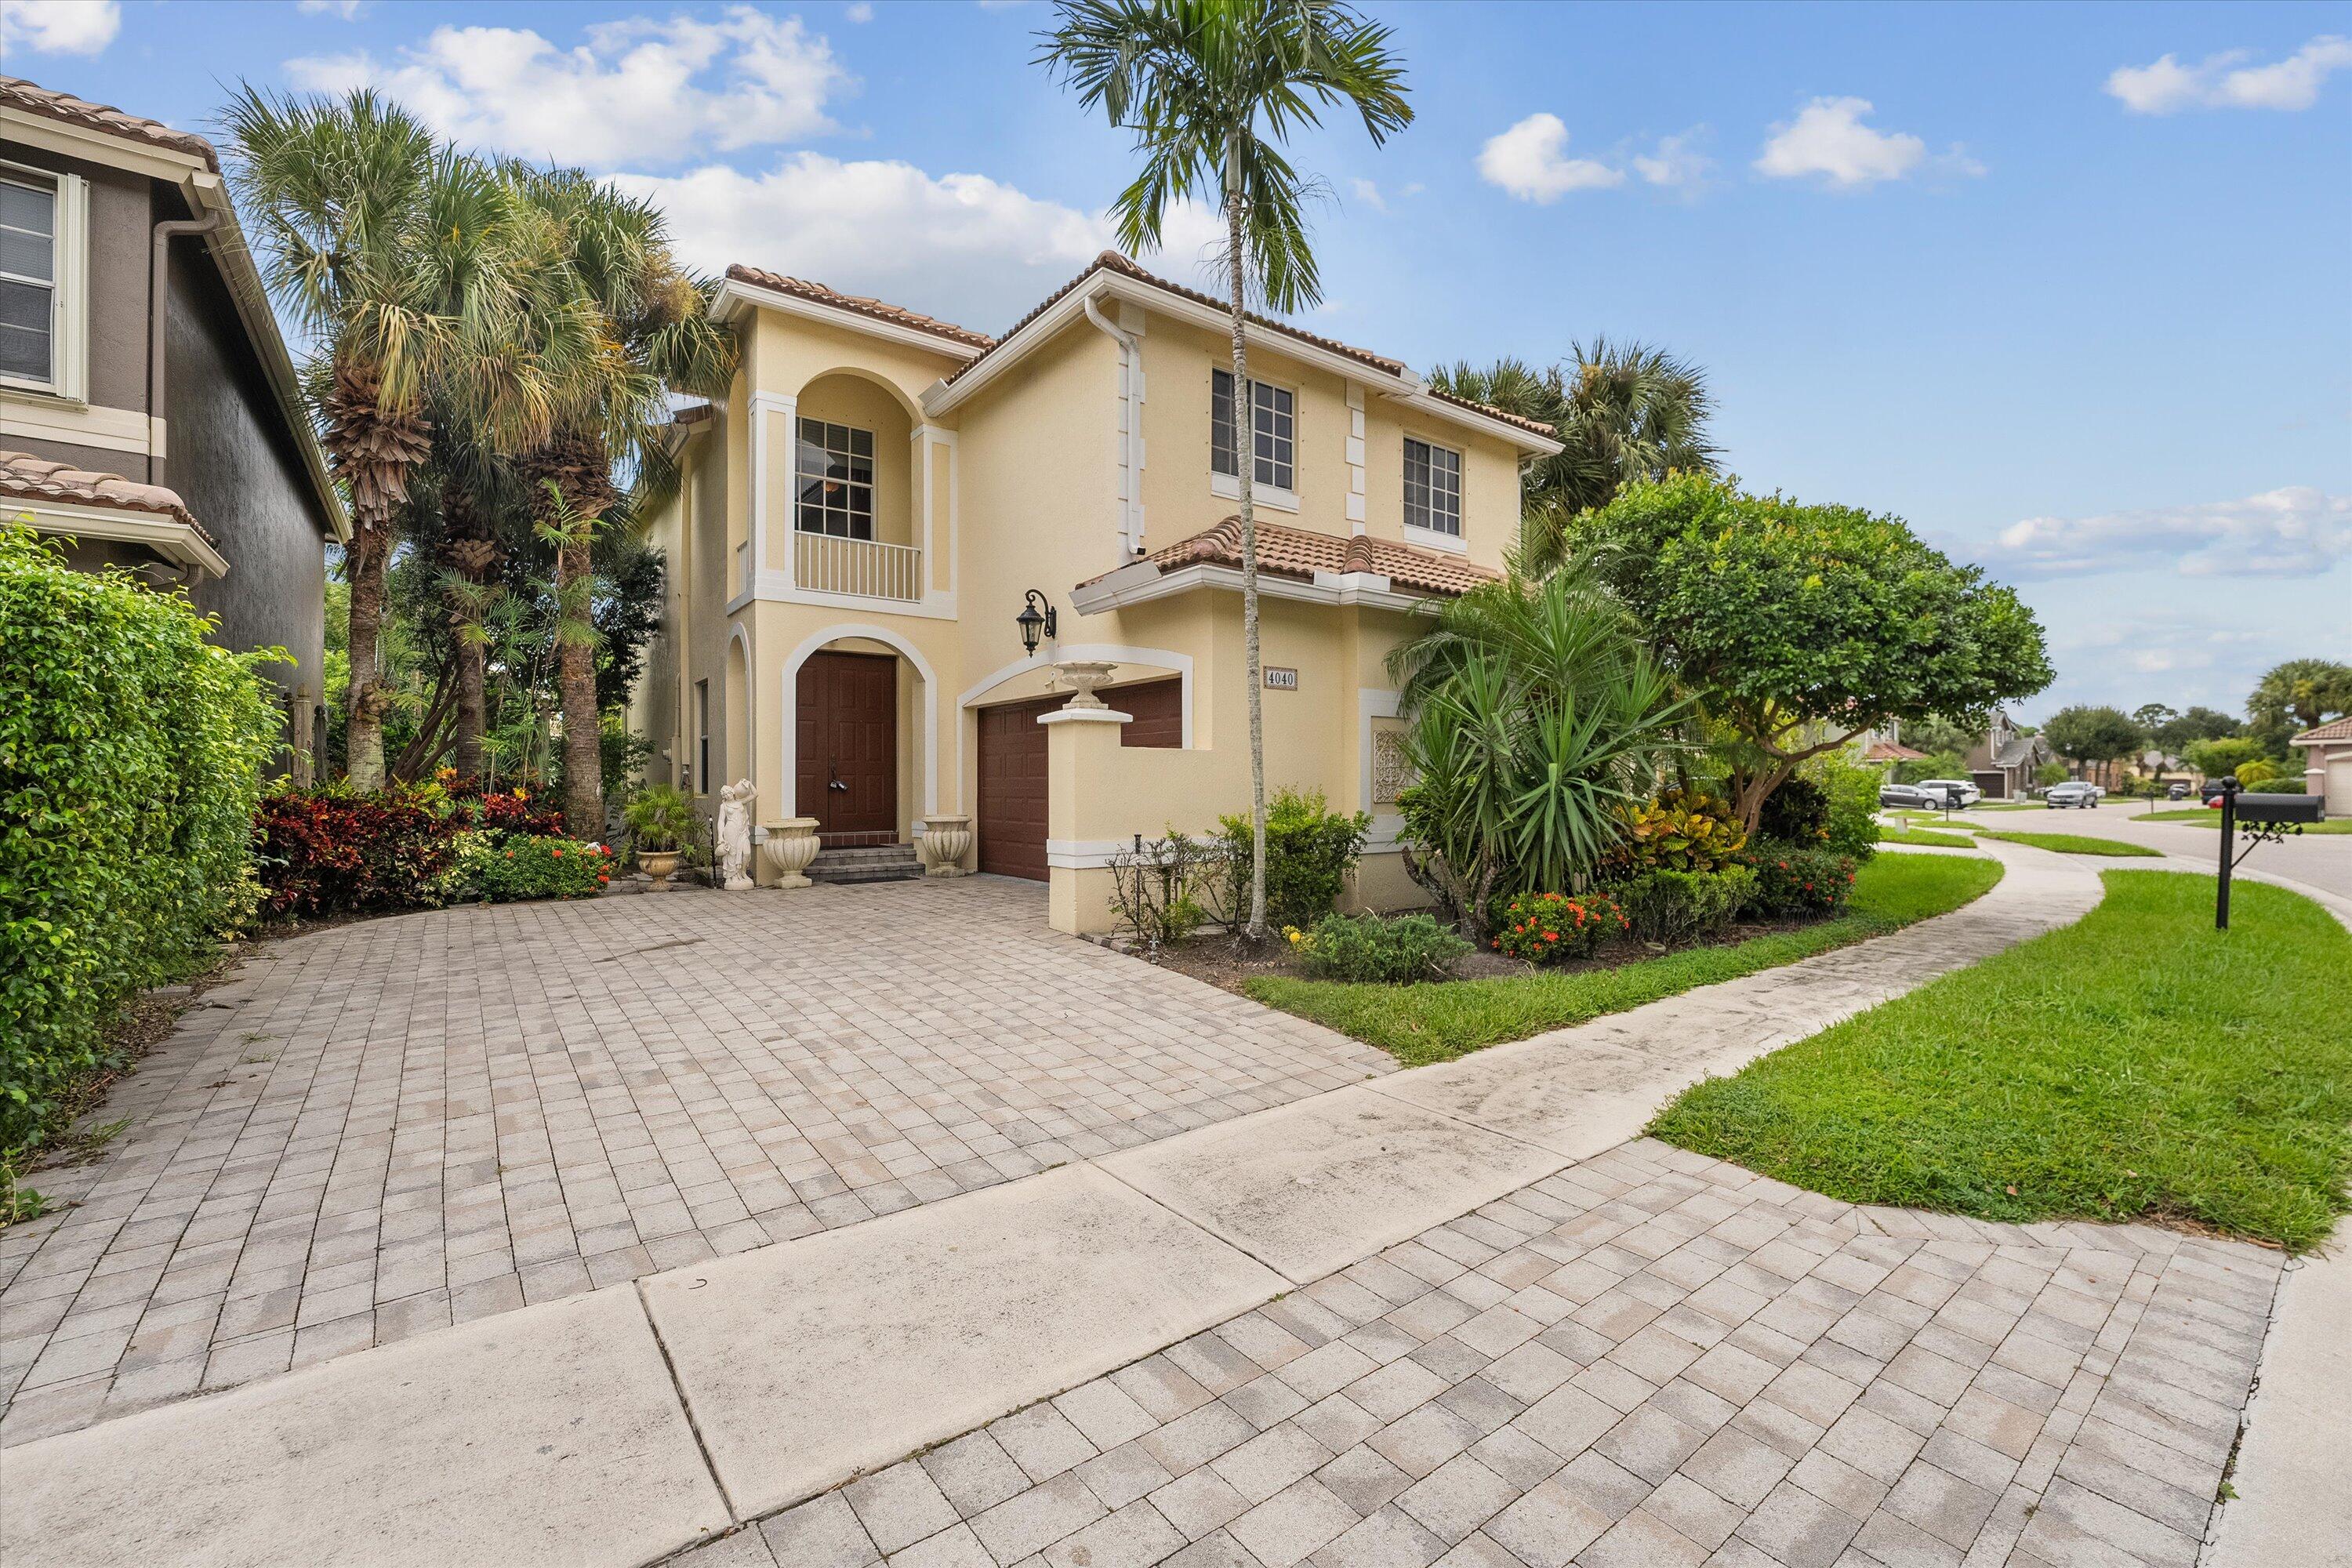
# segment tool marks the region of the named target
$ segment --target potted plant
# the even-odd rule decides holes
[[[681,846],[694,836],[699,824],[689,795],[669,784],[653,784],[641,789],[630,800],[623,811],[640,868],[654,879],[656,888],[665,888],[679,859]]]

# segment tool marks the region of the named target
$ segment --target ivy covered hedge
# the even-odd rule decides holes
[[[219,933],[247,917],[258,889],[249,875],[251,828],[260,771],[277,744],[278,719],[253,666],[278,652],[235,656],[205,641],[209,623],[178,596],[153,593],[125,574],[69,571],[58,548],[19,523],[0,522],[0,1151],[35,1144],[70,1083],[101,1066],[106,1028],[125,997],[201,967]]]

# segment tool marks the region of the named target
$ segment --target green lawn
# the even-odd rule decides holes
[[[2199,809],[2147,814],[2132,817],[2134,821],[2176,822],[2219,828],[2221,813],[2217,810]],[[2307,835],[2352,835],[2352,817],[2302,824],[2302,832]]]
[[[1916,829],[1906,829],[1899,831],[1883,831],[1878,841],[1882,844],[1893,844],[1940,848],[1974,848],[1974,840],[1962,835]]]
[[[1476,1049],[1630,1008],[1707,984],[1738,977],[1885,932],[1965,904],[1997,883],[2002,868],[1990,859],[1895,855],[1875,858],[1858,872],[1849,914],[1837,920],[1730,946],[1696,948],[1607,969],[1389,986],[1265,976],[1246,982],[1245,993],[1262,1003],[1307,1017],[1387,1050],[1409,1066],[1449,1059]]]
[[[2161,858],[2162,851],[2135,843],[2081,835],[2050,833],[1979,830],[1979,837],[2061,853],[2122,858]]]
[[[2211,879],[2173,873],[2108,871],[2105,901],[2083,921],[2021,945],[1684,1093],[1653,1124],[1654,1136],[1843,1200],[1930,1208],[2005,1222],[2071,1217],[2189,1221],[2299,1248],[2315,1244],[2347,1206],[2346,1181],[2352,1173],[2352,1014],[2342,1006],[2344,977],[2352,972],[2352,934],[2312,901],[2267,885],[2238,884],[2231,931],[2213,931]]]

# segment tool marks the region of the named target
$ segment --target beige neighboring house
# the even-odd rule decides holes
[[[2352,817],[2352,715],[2322,723],[2292,738],[2289,744],[2305,749],[2305,794],[2324,796],[2324,813],[2330,817]]]
[[[71,539],[68,561],[80,568],[126,567],[157,587],[184,587],[195,609],[217,618],[215,639],[231,648],[285,647],[294,661],[264,667],[283,707],[289,772],[303,784],[323,725],[325,547],[348,539],[348,523],[300,399],[296,374],[233,208],[215,150],[202,137],[13,77],[0,76],[0,518],[29,517],[37,531]]]
[[[663,625],[634,698],[630,721],[657,749],[651,769],[713,805],[722,783],[753,782],[761,880],[838,863],[989,872],[1050,883],[1052,923],[1069,931],[1106,929],[1110,858],[1137,837],[1204,828],[1249,806],[1249,760],[1227,318],[1218,302],[1107,252],[1000,339],[750,266],[730,268],[716,308],[740,332],[742,367],[726,401],[680,414],[671,434],[685,481],[654,533],[670,565]],[[1267,783],[1322,789],[1334,807],[1372,815],[1372,844],[1350,896],[1373,908],[1421,902],[1395,852],[1402,766],[1397,696],[1382,661],[1447,598],[1498,575],[1518,530],[1521,461],[1559,448],[1545,426],[1437,393],[1401,362],[1258,317],[1248,327],[1255,427],[1237,445],[1255,463]],[[1097,685],[1106,707],[1072,697]]]

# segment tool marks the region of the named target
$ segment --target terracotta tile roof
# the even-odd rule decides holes
[[[768,289],[931,334],[983,351],[993,346],[997,341],[988,335],[872,298],[848,295],[811,280],[801,279],[739,263],[728,266],[727,277],[741,282]]]
[[[211,538],[173,490],[110,474],[79,469],[63,463],[21,452],[0,451],[0,500],[50,501],[151,513],[179,521],[209,544]]]
[[[2320,724],[2294,737],[2291,743],[2305,743],[2342,741],[2352,741],[2352,716],[2347,716]]]
[[[1883,763],[1921,760],[1927,754],[1894,742],[1875,740],[1864,750],[1864,760],[1867,763]]]
[[[1311,581],[1317,572],[1385,575],[1396,588],[1455,596],[1485,583],[1501,579],[1502,574],[1449,553],[1361,535],[1340,536],[1261,520],[1256,524],[1259,570],[1289,578]],[[1240,518],[1233,516],[1206,531],[1142,557],[1164,574],[1199,563],[1238,567],[1242,562]]]
[[[11,76],[0,75],[0,105],[200,158],[215,174],[221,169],[215,151],[205,138],[152,121]]]

